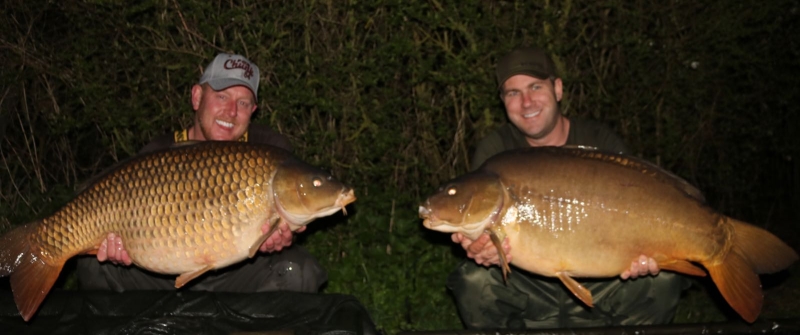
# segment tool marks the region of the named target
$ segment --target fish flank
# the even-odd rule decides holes
[[[272,200],[273,176],[288,162],[292,162],[292,168],[302,168],[302,174],[286,173],[281,182],[288,185],[308,173],[326,173],[295,158],[285,150],[265,145],[231,142],[209,141],[135,157],[118,165],[97,177],[67,204],[46,218],[20,227],[0,237],[0,275],[11,276],[11,283],[18,309],[26,321],[32,316],[58,276],[65,261],[78,254],[93,254],[108,234],[113,233],[121,237],[134,265],[163,274],[181,274],[181,285],[202,274],[198,269],[217,269],[246,259],[254,242],[262,237],[261,226],[273,216],[278,205]],[[322,204],[333,205],[344,191],[351,192],[342,207],[356,200],[350,188],[329,177],[331,187],[311,194]],[[315,217],[315,213],[293,213]]]
[[[506,229],[513,254],[511,263],[520,268],[541,275],[561,278],[575,295],[583,294],[568,282],[570,277],[609,278],[618,276],[640,255],[654,257],[661,269],[697,276],[709,275],[729,304],[748,322],[753,322],[760,312],[763,299],[758,274],[783,270],[799,259],[796,251],[764,229],[726,217],[709,207],[698,190],[683,180],[653,164],[635,158],[589,150],[542,147],[507,151],[491,157],[477,170],[458,177],[447,183],[448,187],[463,190],[457,197],[450,197],[441,190],[427,199],[419,212],[427,228],[444,232],[463,232],[492,214],[486,206],[468,206],[469,213],[460,212],[467,200],[478,203],[494,197],[497,181],[482,176],[493,175],[514,198],[501,211],[517,209],[514,222],[519,229]],[[589,306],[587,297],[584,293],[582,299]]]

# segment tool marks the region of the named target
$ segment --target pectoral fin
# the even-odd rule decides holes
[[[507,276],[511,271],[505,254],[502,248],[502,242],[505,237],[500,231],[500,234],[494,230],[490,230],[490,236],[491,240],[497,249],[501,264],[500,265],[503,271],[504,282],[508,283],[507,282]],[[499,235],[500,235],[503,235],[502,239]]]
[[[265,234],[259,237],[249,249],[249,258],[253,258],[258,251],[260,247],[277,229],[280,223],[280,217],[274,218],[270,224],[270,230]]]
[[[580,300],[589,307],[593,307],[593,299],[590,291],[584,287],[579,283],[575,280],[562,272],[555,274],[567,288]]]
[[[181,274],[176,280],[175,284],[175,288],[179,288],[183,286],[190,281],[198,277],[208,271],[213,269],[213,265],[208,264],[204,267],[197,270]]]

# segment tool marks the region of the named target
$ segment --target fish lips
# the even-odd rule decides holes
[[[426,207],[421,205],[419,208],[419,215],[423,220],[423,224],[426,228],[431,229],[441,224],[437,219],[436,221],[433,211]]]
[[[461,233],[473,240],[477,239],[487,228],[495,224],[498,220],[503,207],[502,200],[495,209],[488,216],[466,222],[459,222],[455,223],[437,216],[435,211],[431,207],[430,200],[423,205],[418,206],[419,215],[423,220],[423,226],[431,230],[446,233]]]
[[[313,213],[302,214],[300,213],[291,213],[286,210],[281,203],[281,199],[275,198],[276,208],[279,214],[290,227],[298,228],[305,225],[318,218],[330,215],[339,211],[342,211],[346,216],[347,214],[345,207],[356,200],[353,189],[349,187],[344,187],[341,191],[337,198],[331,206],[321,209]]]
[[[440,218],[436,215],[434,210],[431,209],[429,203],[428,206],[420,205],[419,208],[419,217],[423,219],[423,226],[428,229],[443,232],[454,232],[459,229],[457,225],[453,225],[449,222]]]

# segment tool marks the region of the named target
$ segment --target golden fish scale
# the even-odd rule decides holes
[[[553,154],[546,159],[535,158],[523,160],[519,157],[509,157],[506,165],[496,167],[510,185],[515,185],[518,206],[529,213],[520,213],[520,226],[508,232],[516,255],[526,256],[513,258],[519,266],[548,275],[565,266],[575,270],[574,275],[597,276],[613,276],[626,269],[631,260],[641,254],[665,253],[672,258],[694,260],[718,259],[724,256],[730,246],[731,228],[719,215],[697,199],[686,187],[674,181],[652,167],[633,160],[591,151],[576,156],[595,161],[591,164],[578,164],[568,155]],[[512,163],[539,172],[532,175],[516,175]],[[604,250],[599,256],[596,250]],[[584,178],[592,178],[588,183]]]
[[[499,154],[486,161],[476,173],[453,181],[453,186],[441,190],[426,201],[430,208],[420,207],[420,214],[429,228],[447,232],[461,230],[473,236],[483,228],[492,229],[495,244],[507,237],[513,253],[511,263],[522,269],[545,276],[556,277],[587,306],[593,306],[592,294],[572,277],[613,278],[629,268],[632,261],[644,254],[655,259],[661,269],[696,276],[709,275],[727,302],[748,322],[755,322],[764,303],[758,274],[776,272],[786,268],[798,259],[797,252],[767,231],[721,214],[708,207],[701,192],[689,183],[654,165],[636,158],[598,152],[544,147],[514,150]],[[504,264],[504,278],[510,269]]]
[[[196,269],[199,264],[215,264],[219,267],[235,262],[237,256],[246,256],[248,249],[260,234],[261,225],[269,218],[271,205],[269,182],[275,166],[284,156],[265,149],[221,144],[215,144],[211,151],[194,147],[163,152],[133,161],[110,173],[78,196],[59,211],[44,220],[34,235],[42,249],[42,257],[55,260],[68,258],[76,254],[90,250],[97,246],[110,231],[122,236],[127,251],[137,265],[157,272],[178,274]]]
[[[570,199],[557,200],[553,197],[537,195],[521,206],[536,208],[533,218],[521,220],[517,229],[507,229],[512,247],[516,251],[514,260],[520,266],[535,272],[552,276],[559,270],[568,270],[576,276],[600,277],[605,276],[612,277],[627,269],[631,260],[643,253],[649,255],[662,254],[671,258],[686,259],[697,261],[724,256],[729,238],[729,229],[725,227],[717,228],[721,223],[718,216],[701,209],[688,208],[685,213],[647,217],[625,212],[617,203],[606,202],[602,204],[581,201],[577,204]]]

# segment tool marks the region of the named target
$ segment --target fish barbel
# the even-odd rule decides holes
[[[579,148],[542,147],[509,151],[490,158],[479,169],[448,182],[420,206],[419,213],[426,228],[449,233],[459,232],[473,240],[488,232],[499,253],[504,276],[511,271],[500,244],[507,236],[514,256],[511,265],[543,276],[556,277],[575,295],[588,306],[593,305],[591,293],[576,281],[574,277],[604,278],[617,276],[630,267],[631,261],[642,255],[654,258],[661,269],[697,276],[705,276],[706,272],[696,264],[703,265],[726,300],[746,321],[753,322],[760,313],[763,298],[758,274],[777,272],[790,266],[799,257],[795,251],[768,231],[720,214],[706,205],[700,191],[676,176],[648,162],[632,157]]]
[[[20,226],[0,237],[0,277],[9,275],[14,298],[21,315],[26,321],[30,319],[51,288],[66,261],[75,255],[96,253],[99,246],[110,232],[122,237],[129,255],[135,265],[154,272],[179,275],[176,280],[176,289],[208,271],[225,267],[255,255],[259,247],[282,221],[294,231],[317,218],[345,210],[345,206],[355,201],[354,191],[335,179],[330,174],[301,161],[285,150],[271,146],[247,143],[207,141],[173,148],[135,157],[108,172],[53,214],[40,220]],[[272,228],[266,234],[261,229],[266,223]]]

